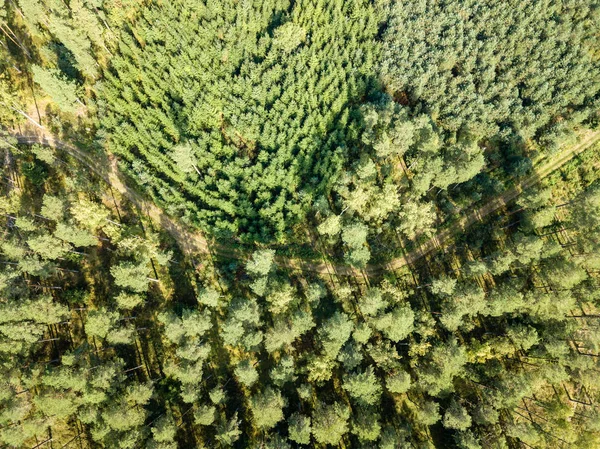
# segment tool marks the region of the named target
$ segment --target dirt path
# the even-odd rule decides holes
[[[126,185],[124,180],[118,169],[116,158],[112,155],[101,161],[95,159],[80,149],[46,134],[28,132],[24,134],[15,133],[11,135],[21,144],[41,144],[56,148],[67,153],[84,165],[92,172],[102,179],[114,189],[134,203],[140,210],[152,220],[163,227],[174,237],[185,252],[192,253],[196,252],[203,253],[210,252],[208,242],[201,233],[188,230],[165,213],[151,201],[147,200],[137,192]]]
[[[550,159],[535,168],[535,172],[521,181],[518,185],[508,190],[498,197],[489,201],[483,206],[473,211],[434,236],[419,248],[409,253],[404,257],[395,259],[382,266],[367,266],[367,272],[374,273],[384,268],[397,269],[414,262],[425,255],[446,244],[459,230],[463,230],[495,211],[505,206],[522,192],[535,185],[541,180],[592,145],[600,140],[600,131],[588,131],[579,143],[560,152]]]
[[[100,162],[78,148],[62,141],[47,133],[36,132],[16,133],[9,134],[23,144],[39,144],[52,146],[68,153],[87,167],[133,203],[153,221],[169,232],[176,240],[184,252],[189,254],[213,252],[223,256],[239,259],[246,259],[249,255],[216,242],[210,242],[199,232],[188,228],[177,222],[152,202],[127,186],[117,167],[117,160],[112,155]],[[489,201],[483,206],[471,212],[431,238],[416,249],[402,257],[394,259],[386,263],[369,265],[363,270],[369,275],[378,274],[386,270],[395,270],[415,262],[422,257],[447,244],[458,231],[463,230],[515,199],[522,191],[536,184],[543,178],[595,143],[600,140],[600,131],[589,131],[582,135],[580,143],[561,151],[548,160],[543,162],[535,168],[535,173],[524,179],[517,185],[496,198]],[[279,256],[275,260],[278,266],[329,275],[333,270],[337,275],[359,276],[361,271],[344,264],[322,263],[311,262],[300,259],[292,259]]]

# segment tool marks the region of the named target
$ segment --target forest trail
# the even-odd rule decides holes
[[[16,138],[20,144],[40,144],[50,146],[66,152],[84,165],[96,175],[105,181],[109,186],[134,203],[139,209],[143,213],[153,221],[168,231],[177,241],[184,252],[191,254],[196,252],[205,253],[210,253],[209,243],[201,233],[190,231],[170,217],[160,208],[127,185],[118,169],[116,156],[110,155],[100,162],[76,146],[67,143],[44,131],[33,132],[30,128],[26,133],[10,133],[12,137]]]
[[[39,144],[51,146],[66,152],[89,168],[93,173],[100,177],[113,188],[133,202],[136,206],[154,222],[158,224],[172,235],[186,254],[202,253],[216,253],[223,256],[239,259],[247,259],[250,255],[216,242],[209,243],[202,233],[188,229],[167,215],[163,210],[134,190],[127,186],[118,169],[116,156],[110,155],[103,161],[99,161],[75,146],[64,142],[44,131],[34,132],[29,129],[27,133],[13,132],[9,134],[22,144]],[[463,230],[512,201],[524,190],[529,188],[595,143],[600,140],[600,131],[587,131],[577,144],[564,149],[534,168],[535,172],[496,198],[488,201],[484,206],[474,210],[434,236],[414,250],[403,256],[381,264],[370,264],[362,271],[369,275],[377,274],[385,270],[396,270],[404,266],[412,264],[422,257],[447,244],[459,230]],[[361,271],[347,265],[328,262],[319,263],[276,256],[275,261],[278,266],[323,274],[333,274],[351,276],[361,276]]]
[[[600,140],[600,131],[587,131],[577,144],[564,149],[534,168],[534,173],[523,179],[520,183],[506,191],[500,196],[488,201],[484,206],[474,210],[447,228],[432,237],[418,248],[407,254],[403,257],[394,259],[382,266],[368,266],[366,270],[370,273],[375,273],[383,268],[394,270],[413,263],[422,257],[447,243],[457,231],[465,229],[495,211],[503,207],[525,190],[535,185],[541,180],[592,145]]]

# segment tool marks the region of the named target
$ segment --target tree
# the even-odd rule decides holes
[[[436,396],[445,391],[453,391],[453,379],[462,372],[464,366],[467,361],[465,348],[458,345],[457,341],[452,337],[448,342],[437,344],[430,351],[423,362],[416,368],[418,381],[431,395]]]
[[[368,367],[365,371],[350,374],[344,376],[343,388],[355,399],[360,403],[371,405],[376,404],[379,400],[381,395],[382,389],[372,367]]]
[[[322,444],[337,445],[343,436],[348,430],[348,420],[350,416],[350,410],[344,405],[337,402],[331,405],[318,401],[312,415],[312,429],[314,438],[317,442]]]
[[[381,290],[376,288],[370,288],[360,300],[360,308],[363,314],[370,316],[376,315],[379,310],[383,309],[387,306],[387,302],[383,298]]]
[[[352,370],[360,365],[364,358],[363,354],[359,345],[351,341],[345,344],[338,356],[337,360],[343,363],[345,369],[349,371]]]
[[[278,362],[270,371],[270,378],[274,384],[281,388],[288,382],[294,382],[297,378],[294,374],[295,370],[294,361],[293,357],[289,355],[284,355]]]
[[[408,304],[397,305],[390,313],[381,314],[373,320],[373,324],[376,329],[382,332],[386,337],[395,342],[398,342],[406,338],[414,330],[414,313]]]
[[[252,255],[252,259],[246,264],[246,268],[249,274],[255,278],[255,281],[251,285],[252,290],[258,295],[263,296],[267,288],[267,277],[272,268],[275,255],[275,251],[271,250],[261,250],[259,251],[255,251]]]
[[[354,325],[347,315],[341,312],[335,312],[331,317],[324,322],[318,331],[319,337],[325,353],[329,357],[333,359],[337,356],[342,346],[349,338],[354,327]]]
[[[290,53],[306,40],[306,31],[302,27],[295,23],[291,22],[288,22],[276,28],[274,35],[274,45],[279,48],[285,53]]]
[[[213,424],[215,417],[216,407],[209,405],[200,405],[194,412],[194,420],[197,424],[201,425],[206,426]]]
[[[464,315],[475,315],[486,309],[486,300],[484,291],[478,285],[474,284],[461,284],[455,291],[452,296],[446,299],[442,304],[442,314],[440,318],[441,323],[450,331],[455,331],[463,322]]]
[[[121,287],[130,289],[135,292],[140,293],[145,292],[148,288],[147,268],[143,265],[130,262],[121,262],[119,265],[111,266],[110,271],[115,280],[116,285]]]
[[[65,202],[61,198],[47,194],[45,194],[43,198],[43,202],[42,207],[40,211],[43,216],[57,222],[61,222],[64,216],[65,208]]]
[[[198,298],[198,302],[208,307],[213,308],[218,307],[221,296],[217,291],[211,288],[205,288],[199,293]]]
[[[574,202],[571,213],[571,219],[575,226],[583,230],[597,230],[600,217],[600,186],[596,184],[589,188],[577,198],[578,201]]]
[[[41,145],[33,145],[31,148],[31,152],[34,154],[36,159],[45,163],[50,166],[54,164],[56,160],[55,149],[47,146]]]
[[[286,403],[280,392],[268,387],[262,392],[255,395],[251,398],[251,408],[253,413],[255,425],[260,429],[268,429],[273,427],[284,418],[282,410]]]
[[[59,70],[43,68],[34,64],[32,67],[34,81],[49,95],[62,112],[73,114],[77,111],[78,105],[81,104],[77,96],[76,89],[76,85],[72,82],[65,79]]]
[[[325,355],[321,356],[311,355],[308,359],[308,364],[307,368],[308,374],[308,381],[312,383],[312,382],[321,383],[326,381],[330,379],[332,375],[332,371],[335,366],[335,361],[329,357]]]
[[[258,379],[258,373],[251,362],[248,360],[241,360],[237,365],[234,371],[236,376],[241,383],[247,387],[251,387]]]
[[[448,408],[444,413],[443,422],[444,427],[451,429],[461,430],[465,430],[471,426],[471,417],[463,406],[458,402],[453,400]]]
[[[202,311],[197,310],[183,309],[180,317],[171,311],[165,311],[158,316],[159,321],[165,325],[165,336],[170,342],[182,346],[199,341],[199,340],[212,326],[210,315],[209,311]]]
[[[155,423],[151,430],[153,435],[152,442],[157,443],[154,447],[162,449],[172,448],[176,448],[175,436],[177,431],[177,427],[175,424],[174,419],[171,413],[167,411],[167,414],[159,418]]]
[[[266,294],[266,299],[269,304],[269,309],[272,314],[276,314],[284,312],[292,305],[298,302],[296,291],[289,283],[280,283],[272,289]]]
[[[62,257],[69,252],[70,246],[64,242],[61,241],[55,237],[47,234],[37,236],[27,239],[27,243],[31,250],[40,255],[43,259],[50,260],[55,260]]]
[[[486,307],[482,312],[483,314],[495,317],[501,316],[506,313],[512,313],[520,310],[525,306],[524,295],[520,292],[510,285],[500,285],[491,292],[487,299]]]
[[[431,284],[429,288],[431,292],[435,295],[442,296],[450,296],[454,291],[458,280],[445,276],[440,278],[432,280]]]
[[[402,205],[401,211],[399,213],[400,224],[399,229],[409,239],[413,240],[421,235],[430,236],[433,232],[433,225],[436,218],[436,214],[434,206],[432,203],[423,203],[411,201]]]
[[[390,392],[399,394],[404,393],[410,389],[411,383],[411,379],[409,374],[405,371],[398,371],[387,376],[386,381],[386,387]]]
[[[358,267],[364,267],[370,258],[370,252],[367,246],[366,237],[367,239],[368,230],[367,226],[362,223],[355,223],[345,226],[342,230],[342,241],[348,246],[349,251],[346,255],[346,260],[352,265]]]
[[[464,431],[462,432],[457,432],[455,439],[457,446],[461,449],[482,449],[482,447],[479,443],[477,438],[473,432],[469,431]]]
[[[433,425],[441,420],[441,416],[439,410],[439,404],[433,401],[426,401],[419,405],[417,416],[417,420],[424,425],[429,426]]]
[[[178,168],[184,173],[188,174],[194,171],[200,176],[202,175],[198,168],[196,158],[194,154],[194,150],[192,146],[189,142],[185,142],[174,146],[171,151],[170,157],[172,158]]]
[[[401,432],[393,426],[385,426],[381,434],[379,445],[379,449],[407,449],[412,445],[408,440],[407,442],[406,432]]]
[[[221,386],[218,386],[214,388],[209,392],[210,401],[211,400],[213,404],[218,405],[224,403],[226,400],[226,396],[225,392]]]
[[[89,232],[64,223],[57,223],[54,235],[64,241],[72,244],[76,247],[86,247],[98,245],[98,239]]]
[[[106,338],[110,331],[116,326],[119,315],[117,312],[111,312],[103,308],[96,310],[91,310],[88,314],[85,324],[85,331],[89,336],[101,338],[101,339]]]
[[[310,417],[302,415],[298,413],[293,413],[288,419],[288,431],[290,440],[291,440],[299,444],[310,444],[311,426],[311,421]]]
[[[116,303],[120,309],[129,310],[133,309],[139,305],[143,302],[143,298],[141,295],[124,292],[120,292],[115,298]]]
[[[380,415],[371,408],[359,407],[352,418],[351,423],[351,432],[358,437],[361,442],[372,442],[378,439],[381,432]]]
[[[110,330],[106,338],[107,342],[113,345],[120,344],[131,344],[135,339],[135,329],[131,327],[116,327]]]
[[[237,412],[236,411],[230,420],[226,420],[225,416],[221,416],[216,425],[216,435],[215,437],[220,444],[226,446],[232,446],[238,440],[242,433],[239,429],[240,422],[242,421],[238,420]]]
[[[342,225],[340,216],[334,214],[326,218],[317,228],[318,232],[322,235],[326,235],[332,237],[338,235],[342,229]]]

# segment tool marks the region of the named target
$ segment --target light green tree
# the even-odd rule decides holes
[[[288,431],[290,440],[291,440],[299,444],[310,444],[311,428],[311,421],[310,417],[297,413],[293,413],[288,419]]]
[[[240,383],[241,383],[247,387],[251,387],[258,379],[258,373],[253,365],[250,360],[241,360],[236,366],[234,371],[236,376]]]
[[[319,401],[316,405],[312,415],[312,429],[313,435],[316,441],[321,444],[337,445],[343,436],[348,430],[348,420],[350,416],[350,411],[346,405],[338,402],[329,405]]]
[[[379,381],[372,367],[368,367],[365,371],[346,375],[344,376],[343,387],[349,394],[353,398],[359,402],[368,405],[373,405],[377,403],[381,397],[382,389]]]
[[[408,372],[401,370],[388,375],[386,379],[386,387],[390,392],[395,393],[404,393],[409,390],[411,384],[411,380],[410,375]]]
[[[66,80],[61,74],[60,70],[44,68],[33,64],[32,68],[34,81],[49,95],[61,111],[72,114],[76,112],[78,107],[82,104],[79,100],[77,94],[77,88],[74,82]]]
[[[465,430],[471,426],[471,418],[467,411],[458,401],[452,400],[449,407],[444,413],[443,422],[444,427],[451,429],[460,430]]]
[[[130,262],[121,262],[119,265],[111,266],[110,271],[115,280],[115,284],[121,287],[130,289],[135,292],[140,293],[147,291],[148,287],[148,281],[150,280],[147,275],[148,270],[145,264],[137,264]]]
[[[421,235],[430,236],[433,232],[433,226],[437,215],[433,203],[423,203],[416,201],[410,201],[402,205],[401,209],[398,215],[400,220],[399,230],[409,239],[414,239]]]
[[[90,336],[101,338],[106,338],[110,331],[116,326],[119,316],[118,312],[112,312],[102,308],[95,310],[90,310],[88,313],[85,324],[85,331]]]
[[[282,410],[286,403],[280,392],[268,387],[263,391],[253,396],[250,401],[255,425],[260,429],[268,429],[273,427],[284,418]]]

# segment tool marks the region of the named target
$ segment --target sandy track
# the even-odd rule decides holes
[[[250,255],[220,243],[208,241],[201,232],[186,227],[167,215],[163,210],[134,190],[127,186],[123,177],[118,171],[116,158],[111,155],[103,160],[93,157],[75,146],[62,141],[47,133],[38,131],[22,133],[15,132],[7,134],[17,139],[20,144],[39,144],[51,146],[66,152],[83,164],[133,203],[152,220],[172,235],[186,254],[211,253],[238,259],[247,259]],[[369,275],[375,275],[387,270],[395,270],[415,262],[422,257],[448,244],[454,235],[514,200],[523,191],[532,186],[595,143],[600,140],[600,131],[586,131],[578,144],[563,149],[552,157],[537,166],[533,174],[525,178],[518,184],[479,208],[462,217],[406,255],[381,264],[370,264],[363,271]],[[281,267],[324,274],[334,273],[349,276],[359,276],[361,271],[344,264],[318,263],[296,258],[286,258],[279,255],[274,261]]]

